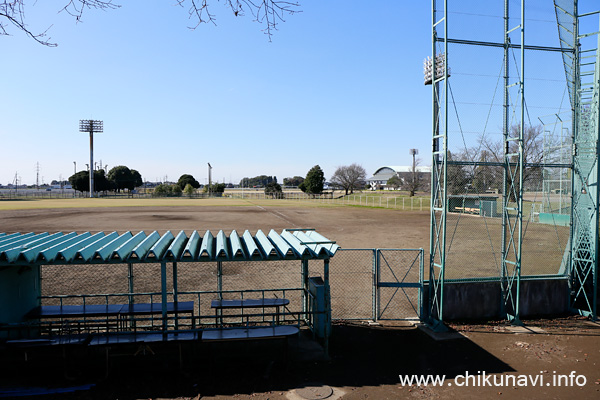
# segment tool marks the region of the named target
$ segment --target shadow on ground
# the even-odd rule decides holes
[[[329,359],[316,360],[313,356],[318,354],[302,339],[290,340],[287,347],[283,341],[270,341],[224,343],[196,346],[190,344],[144,347],[110,350],[108,376],[105,376],[106,355],[103,351],[81,355],[73,354],[68,365],[61,361],[39,357],[4,371],[0,382],[3,387],[9,384],[13,387],[63,387],[94,383],[91,390],[60,395],[65,399],[144,398],[169,398],[217,395],[251,394],[257,392],[283,392],[315,383],[339,387],[356,387],[398,384],[400,374],[443,374],[450,378],[468,371],[475,373],[480,370],[490,373],[515,371],[512,368],[466,338],[436,341],[423,331],[413,326],[382,327],[359,324],[339,324],[334,326]],[[183,363],[181,368],[179,354]]]

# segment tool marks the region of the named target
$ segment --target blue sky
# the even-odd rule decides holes
[[[138,170],[145,180],[176,180],[184,173],[192,174],[203,184],[207,178],[207,161],[213,166],[213,180],[238,183],[241,178],[265,174],[282,178],[306,173],[315,163],[321,165],[328,179],[338,166],[359,163],[371,174],[383,165],[409,165],[409,148],[418,148],[423,166],[431,163],[431,88],[423,85],[422,62],[431,52],[431,2],[422,1],[375,0],[368,4],[338,0],[301,0],[301,13],[286,17],[270,41],[250,16],[234,18],[222,2],[211,1],[218,25],[205,24],[191,31],[186,9],[164,0],[122,2],[122,8],[106,12],[89,10],[81,23],[58,11],[56,2],[39,2],[28,8],[27,22],[33,31],[46,30],[59,47],[46,49],[17,31],[0,39],[4,55],[0,68],[2,84],[0,131],[2,154],[0,161],[0,184],[12,182],[17,172],[23,183],[35,184],[37,162],[40,166],[40,183],[71,176],[75,160],[80,171],[89,160],[88,134],[78,133],[79,119],[103,119],[105,133],[95,135],[95,159],[111,167],[122,164]],[[454,95],[465,141],[472,141],[483,128],[497,132],[501,126],[497,115],[487,119],[489,104],[501,104],[501,95],[493,96],[502,59],[501,51],[482,52],[463,46],[451,53]],[[540,79],[531,83],[528,102],[533,117],[558,112],[564,95],[564,73],[559,55],[551,55],[525,73]],[[502,9],[477,1],[461,1],[454,15],[453,37],[502,41]],[[557,31],[551,2],[528,10],[530,37],[535,44],[558,46]],[[478,56],[485,67],[472,66]]]

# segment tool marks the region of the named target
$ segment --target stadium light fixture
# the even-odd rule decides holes
[[[435,81],[436,81],[444,76],[445,62],[445,54],[437,54],[435,58],[435,77],[433,77],[433,61],[432,57],[428,56],[424,61],[423,65],[424,77],[424,85],[431,85]],[[450,76],[450,70],[448,67],[448,76]]]

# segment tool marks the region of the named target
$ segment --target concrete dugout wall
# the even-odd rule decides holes
[[[491,282],[446,282],[444,286],[443,321],[478,319],[495,319],[504,318],[501,313],[502,297],[501,285],[499,281]],[[562,314],[568,312],[569,302],[568,282],[566,277],[562,278],[527,280],[521,280],[520,299],[520,316],[527,317]],[[429,296],[429,287],[427,283],[424,288],[424,301],[426,305],[423,309],[428,310]]]

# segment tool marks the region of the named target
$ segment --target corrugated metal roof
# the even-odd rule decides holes
[[[208,230],[202,235],[197,231],[193,231],[189,237],[182,230],[175,236],[169,231],[162,235],[155,231],[149,234],[142,231],[134,235],[130,231],[120,234],[116,232],[80,233],[16,233],[10,234],[0,233],[0,266],[19,265],[69,264],[180,261],[234,261],[327,259],[334,255],[339,246],[315,231],[306,229],[298,230],[283,230],[280,235],[272,229],[267,236],[260,229],[253,237],[248,230],[240,236],[234,229],[228,237],[222,230],[215,235]]]

